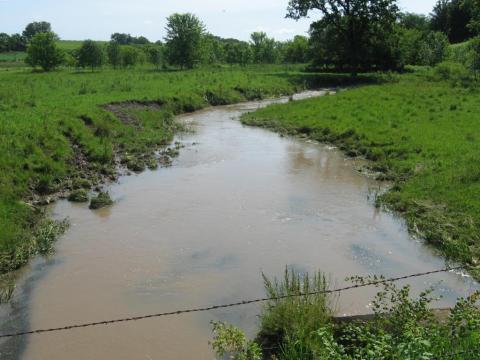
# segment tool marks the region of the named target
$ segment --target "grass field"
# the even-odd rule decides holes
[[[58,40],[57,43],[58,47],[65,51],[70,51],[78,49],[82,46],[83,41],[75,40]],[[107,41],[96,41],[97,43],[102,44],[102,45],[107,43]]]
[[[480,90],[476,83],[466,87],[458,86],[449,81],[434,80],[428,73],[414,75],[402,75],[394,83],[361,87],[330,96],[282,105],[274,105],[243,117],[243,123],[273,129],[286,134],[302,134],[316,140],[335,144],[352,156],[363,156],[374,161],[373,170],[380,173],[380,178],[391,180],[395,183],[391,190],[378,200],[406,217],[410,229],[454,259],[470,264],[478,264],[480,257],[480,134],[478,130],[480,109]]]
[[[179,72],[175,71],[156,72],[148,68],[141,68],[125,70],[104,70],[100,72],[75,72],[67,70],[48,73],[34,73],[29,69],[0,69],[0,162],[0,273],[11,271],[25,263],[28,257],[37,253],[40,242],[37,235],[42,233],[42,215],[37,208],[27,204],[37,199],[39,195],[47,195],[63,190],[92,185],[101,181],[102,177],[114,177],[115,171],[114,155],[133,170],[140,170],[151,163],[153,151],[161,145],[169,143],[175,130],[171,120],[174,114],[191,111],[210,105],[232,103],[244,100],[292,93],[304,87],[307,75],[299,72],[299,67],[269,66],[245,68],[213,68]],[[137,101],[118,112],[119,118],[106,109],[102,105],[125,102]]]

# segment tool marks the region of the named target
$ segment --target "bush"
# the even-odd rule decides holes
[[[212,322],[214,338],[211,344],[218,357],[223,358],[227,355],[230,359],[237,360],[262,360],[262,355],[260,347],[254,341],[248,341],[243,331],[231,325],[220,322]]]
[[[471,78],[470,74],[467,68],[461,64],[457,63],[447,62],[443,62],[439,64],[434,68],[434,75],[437,80],[444,80],[452,82],[452,84],[457,85],[467,85]]]
[[[433,66],[443,61],[446,57],[449,44],[448,39],[444,33],[438,32],[430,32],[426,37],[420,46],[419,53],[421,65]]]

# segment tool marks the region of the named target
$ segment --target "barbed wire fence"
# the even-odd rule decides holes
[[[442,269],[412,274],[398,277],[386,278],[381,278],[371,281],[335,289],[296,294],[292,294],[276,297],[268,297],[238,301],[238,302],[185,309],[181,309],[173,311],[149,314],[87,323],[73,324],[65,326],[24,331],[0,334],[0,339],[56,332],[65,331],[69,331],[77,329],[111,325],[155,318],[175,316],[192,313],[197,313],[248,305],[270,301],[276,301],[291,298],[325,294],[325,295],[339,293],[360,288],[374,286],[418,277],[422,277],[435,274],[462,270],[465,268],[463,267],[447,267]]]

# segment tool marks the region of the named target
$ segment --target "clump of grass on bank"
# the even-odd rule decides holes
[[[93,210],[95,210],[110,206],[113,204],[113,201],[108,193],[104,192],[100,192],[97,196],[92,198],[90,204],[89,208]]]
[[[39,196],[49,196],[59,191],[94,187],[106,179],[116,178],[117,159],[135,170],[141,170],[146,167],[155,168],[158,163],[153,156],[155,151],[169,143],[179,128],[172,117],[177,114],[196,110],[214,104],[223,104],[293,93],[306,87],[314,76],[300,72],[300,66],[251,66],[204,68],[187,71],[154,71],[144,68],[121,70],[106,70],[96,73],[65,70],[48,73],[35,73],[28,69],[6,69],[0,72],[0,179],[0,252],[4,259],[15,258],[18,251],[28,244],[41,217],[33,216],[36,210],[24,202],[36,204]],[[26,261],[0,260],[0,272],[12,270]],[[112,104],[122,104],[115,112],[106,106]]]
[[[72,202],[83,203],[88,202],[88,194],[86,190],[84,189],[77,189],[79,190],[75,190],[69,195],[68,200]]]
[[[411,230],[441,250],[448,256],[466,264],[479,265],[480,257],[480,140],[478,129],[478,116],[480,108],[478,83],[471,78],[465,79],[464,72],[443,63],[437,70],[399,76],[397,82],[362,87],[340,92],[336,95],[279,105],[274,105],[243,117],[243,123],[272,129],[285,134],[300,135],[323,142],[335,144],[350,156],[361,156],[373,161],[372,170],[379,173],[379,179],[392,180],[394,184],[390,191],[379,199],[379,204],[384,204],[402,214],[406,219]]]
[[[447,319],[438,319],[431,308],[434,300],[431,296],[432,289],[427,290],[414,299],[410,295],[409,286],[399,288],[389,281],[379,286],[379,292],[372,301],[373,315],[370,320],[356,321],[339,320],[332,317],[333,312],[325,295],[319,295],[314,302],[312,296],[297,296],[310,291],[320,291],[329,289],[322,274],[318,274],[315,280],[308,280],[308,275],[300,275],[293,272],[286,274],[284,281],[272,283],[266,279],[266,292],[268,297],[277,297],[289,294],[296,297],[271,301],[263,310],[260,316],[260,329],[255,342],[248,341],[241,330],[229,325],[215,323],[213,347],[219,358],[228,353],[232,359],[241,360],[276,359],[281,360],[349,360],[362,359],[366,360],[389,359],[455,359],[470,360],[477,359],[480,352],[480,311],[478,307],[479,292],[467,298],[459,300]],[[362,284],[379,279],[354,277],[350,280],[355,284]]]
[[[300,336],[307,339],[312,332],[329,322],[332,314],[330,307],[330,302],[328,296],[321,293],[328,289],[328,285],[325,276],[320,273],[316,273],[311,279],[308,274],[300,275],[292,269],[286,268],[283,279],[279,280],[275,279],[273,281],[263,275],[266,292],[269,298],[280,299],[270,301],[264,306],[261,316],[261,329],[257,337],[257,341],[266,349],[274,347],[282,343],[295,339]],[[300,296],[302,294],[314,293],[319,291],[320,294]]]

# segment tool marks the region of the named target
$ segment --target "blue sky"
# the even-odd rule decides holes
[[[134,35],[143,35],[152,40],[162,39],[164,35],[165,18],[175,12],[193,12],[202,19],[211,33],[225,37],[232,37],[247,40],[251,32],[262,30],[281,41],[306,32],[312,19],[296,21],[284,18],[288,0],[126,0],[0,0],[0,32],[14,33],[22,31],[26,24],[32,21],[44,20],[52,23],[53,29],[64,39],[84,39],[89,38],[97,40],[109,39],[111,32],[125,32]],[[399,4],[402,10],[428,14],[437,0],[400,0]]]

